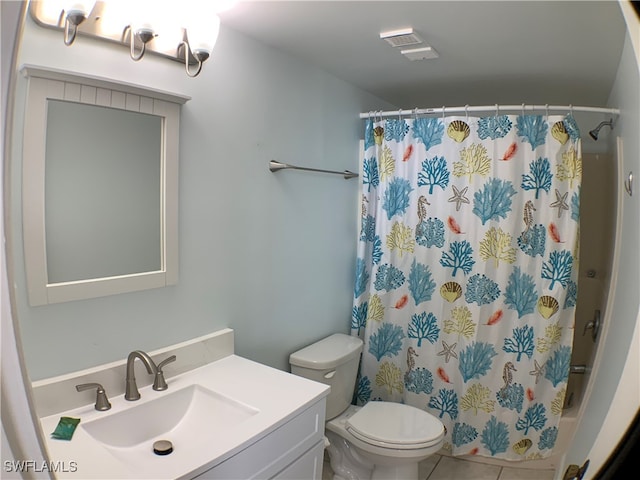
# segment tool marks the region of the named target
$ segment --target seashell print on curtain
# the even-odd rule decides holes
[[[403,402],[428,411],[446,424],[445,448],[453,455],[473,454],[511,460],[549,457],[556,442],[570,366],[577,290],[580,187],[582,169],[580,135],[573,116],[515,115],[494,115],[481,118],[472,117],[368,119],[365,126],[365,151],[361,175],[362,213],[358,242],[351,330],[365,342],[356,394],[358,404],[376,400]]]

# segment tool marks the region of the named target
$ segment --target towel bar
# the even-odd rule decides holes
[[[346,170],[342,172],[338,171],[327,170],[304,167],[297,166],[291,165],[273,160],[269,161],[269,168],[271,172],[276,172],[285,169],[291,169],[325,173],[334,174],[338,174],[343,175],[345,179],[348,179],[358,177],[359,175],[350,171]]]

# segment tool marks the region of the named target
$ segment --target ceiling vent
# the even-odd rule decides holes
[[[401,50],[401,53],[407,58],[412,61],[438,58],[439,54],[430,46],[423,47],[411,49]]]
[[[422,39],[418,35],[414,33],[412,28],[407,28],[403,29],[383,32],[380,33],[380,38],[388,42],[391,46],[396,47],[400,47],[419,44],[422,43]]]

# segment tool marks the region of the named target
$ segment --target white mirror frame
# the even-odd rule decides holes
[[[25,112],[23,147],[22,202],[23,220],[23,238],[28,296],[30,305],[35,306],[104,296],[167,286],[178,282],[178,157],[180,108],[190,97],[119,82],[57,70],[25,65],[20,71],[29,79]],[[45,213],[45,168],[47,101],[51,99],[107,107],[155,115],[162,117],[162,206],[162,265],[160,270],[140,273],[51,284],[48,280],[46,250]]]

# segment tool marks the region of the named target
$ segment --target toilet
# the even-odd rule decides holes
[[[363,480],[367,479],[392,480],[418,480],[418,463],[440,450],[444,440],[444,426],[438,418],[421,409],[404,404],[372,400],[362,407],[351,405],[363,343],[359,338],[343,334],[333,334],[290,355],[291,373],[329,385],[331,389],[327,398],[325,431],[328,441],[327,449],[334,474],[334,480]]]

